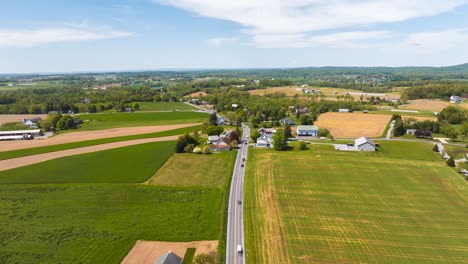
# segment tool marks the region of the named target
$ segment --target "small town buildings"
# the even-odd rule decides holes
[[[219,141],[220,137],[216,135],[211,135],[213,136],[208,136],[208,143],[211,144],[212,144]]]
[[[260,147],[267,148],[271,147],[271,142],[272,142],[271,138],[269,138],[265,136],[263,136],[259,137],[256,141],[256,147]]]
[[[229,138],[227,137],[221,137],[217,142],[213,143],[210,147],[211,150],[216,151],[227,151],[231,149],[231,145],[230,147],[231,142]]]
[[[298,125],[296,131],[297,136],[310,136],[314,137],[318,136],[318,127],[314,125]]]
[[[341,113],[346,113],[350,112],[350,109],[338,109],[338,112]]]
[[[0,131],[0,141],[3,140],[14,140],[33,139],[35,135],[36,136],[43,136],[42,130],[38,129],[34,129],[36,130],[26,130],[6,131]]]
[[[227,120],[222,117],[218,117],[218,118],[216,122],[218,126],[219,125],[223,126],[228,124]]]
[[[159,257],[156,263],[157,264],[181,264],[182,262],[182,258],[175,254],[171,251],[169,251],[169,252]]]
[[[450,103],[455,103],[457,104],[462,102],[462,98],[458,96],[451,96],[450,99]]]
[[[355,147],[357,151],[376,151],[376,144],[371,140],[366,137],[361,137],[355,140],[354,148]]]

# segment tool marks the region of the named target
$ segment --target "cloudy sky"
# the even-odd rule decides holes
[[[252,0],[82,0],[78,1],[60,0],[0,0],[0,73],[57,72],[112,70],[232,68],[262,68],[324,66],[436,66],[460,64],[468,62],[468,0]]]

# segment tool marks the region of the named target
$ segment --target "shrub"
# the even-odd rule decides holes
[[[205,154],[210,154],[211,152],[211,151],[210,147],[207,146],[203,148],[202,153]]]
[[[434,153],[435,152],[439,152],[439,149],[437,144],[435,144],[433,148]]]
[[[304,141],[300,141],[299,144],[299,150],[307,150],[307,145]]]
[[[454,162],[453,158],[451,158],[447,160],[446,164],[451,167],[455,167],[455,160]]]

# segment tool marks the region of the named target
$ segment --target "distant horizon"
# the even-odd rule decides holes
[[[444,65],[440,66],[427,66],[423,65],[417,66],[412,65],[404,66],[336,66],[332,65],[324,66],[315,66],[293,67],[262,67],[240,68],[195,68],[176,68],[172,69],[168,68],[152,69],[135,69],[113,70],[106,70],[72,71],[57,72],[53,71],[49,72],[22,72],[0,73],[0,76],[31,75],[45,75],[43,76],[58,74],[70,75],[71,74],[103,74],[110,73],[153,72],[175,72],[208,71],[218,71],[253,70],[276,70],[299,69],[304,69],[311,68],[311,69],[330,68],[396,68],[443,68],[460,66],[464,65],[468,65],[468,61],[467,63],[455,64]]]

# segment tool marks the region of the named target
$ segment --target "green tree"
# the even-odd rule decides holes
[[[261,136],[259,132],[257,130],[253,130],[251,133],[250,138],[254,141],[255,141]]]
[[[220,135],[222,132],[223,134],[224,128],[220,126],[216,126],[210,125],[212,126],[208,126],[205,130],[206,134],[211,135]]]
[[[313,121],[310,115],[308,114],[304,114],[300,116],[300,119],[301,125],[313,125]]]
[[[180,136],[177,141],[176,143],[175,150],[176,153],[181,153],[185,152],[185,148],[189,145],[193,145],[194,146],[197,145],[197,141],[189,134],[187,133],[185,134]],[[193,147],[192,148],[191,152],[192,150],[193,152]]]
[[[437,144],[434,144],[433,151],[435,152],[439,152],[439,149]]]
[[[307,144],[303,141],[299,141],[299,150],[307,150]]]
[[[289,124],[285,124],[283,130],[284,128],[284,136],[286,139],[292,137],[292,133],[291,126]]]
[[[279,129],[273,136],[274,146],[274,149],[279,151],[286,150],[287,146],[286,138],[285,138],[283,129]]]
[[[447,165],[451,167],[455,167],[455,162],[453,158],[449,158],[446,162]]]
[[[135,110],[139,110],[140,107],[138,103],[136,102],[132,104],[132,108]]]
[[[397,118],[399,119],[395,119],[395,123],[393,132],[394,136],[398,137],[404,135],[406,132],[404,128],[404,125],[402,120],[400,119],[402,118]]]
[[[463,122],[459,130],[462,136],[464,142],[466,137],[468,134],[468,122],[464,121],[466,122]]]
[[[238,141],[236,140],[231,141],[231,145],[230,143],[231,148],[237,148],[238,146]]]
[[[216,112],[215,112],[211,114],[210,113],[209,120],[209,124],[213,126],[216,126],[217,124],[218,119],[217,116]]]
[[[57,123],[57,129],[62,130],[67,130],[72,128],[74,124],[74,119],[69,115],[65,115],[60,118],[60,119]]]

